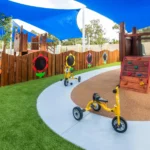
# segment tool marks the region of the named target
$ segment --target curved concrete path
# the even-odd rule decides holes
[[[141,122],[137,121],[128,121],[128,129],[125,133],[121,134],[114,131],[111,124],[112,119],[94,114],[88,112],[84,113],[84,118],[79,122],[74,119],[72,114],[72,110],[74,106],[76,106],[73,102],[70,97],[71,92],[76,85],[80,84],[76,81],[73,81],[74,84],[72,86],[64,87],[63,82],[59,81],[45,89],[39,96],[37,102],[37,109],[40,116],[50,129],[51,129],[55,132],[64,138],[73,143],[87,150],[108,150],[112,149],[119,150],[150,150],[150,122],[148,121]],[[119,65],[114,67],[112,67],[96,70],[81,74],[82,82],[87,80],[92,77],[105,72],[112,70],[119,69]],[[131,112],[132,114],[132,109]]]

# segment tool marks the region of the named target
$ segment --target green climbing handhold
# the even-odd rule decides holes
[[[130,61],[128,61],[128,64],[132,64],[132,62]]]
[[[134,66],[134,69],[138,69],[138,66]]]
[[[36,73],[36,76],[40,78],[42,78],[45,74],[45,72],[39,72],[41,73]]]

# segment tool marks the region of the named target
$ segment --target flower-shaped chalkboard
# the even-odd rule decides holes
[[[75,56],[74,56],[70,53],[66,58],[66,65],[71,67],[75,65]]]
[[[90,53],[89,52],[86,58],[86,61],[88,65],[89,69],[91,67],[93,59],[92,58],[92,54]]]
[[[45,75],[45,72],[44,72],[48,67],[48,58],[44,56],[41,54],[39,54],[39,56],[35,58],[34,57],[33,64],[33,68],[36,73],[36,77],[37,76],[41,78]]]
[[[106,64],[108,59],[108,56],[106,52],[104,52],[102,57],[103,59],[104,64]]]
[[[75,64],[75,56],[70,53],[66,58],[66,66],[71,67],[70,70],[71,71],[75,70],[73,68],[73,67]]]

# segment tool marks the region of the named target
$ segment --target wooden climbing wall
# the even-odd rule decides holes
[[[146,57],[134,56],[135,57],[127,56],[129,57],[124,57],[124,59],[121,68],[120,85],[122,88],[126,88],[127,89],[136,91],[144,93],[148,93],[150,90],[150,57]]]

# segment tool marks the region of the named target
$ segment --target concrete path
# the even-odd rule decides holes
[[[71,91],[79,84],[77,81],[73,81],[74,84],[72,86],[64,87],[63,81],[59,81],[45,89],[39,96],[37,100],[37,109],[39,114],[42,119],[47,125],[50,128],[55,132],[69,141],[87,150],[111,150],[109,149],[116,150],[150,150],[150,122],[148,121],[143,122],[135,121],[128,121],[128,129],[125,133],[121,134],[114,131],[111,124],[112,119],[94,114],[88,112],[84,113],[84,118],[79,122],[74,119],[72,113],[72,109],[76,106],[73,102],[70,97]],[[114,67],[112,67],[96,70],[81,74],[82,82],[87,80],[92,77],[105,72],[112,70],[119,69],[119,65]],[[132,114],[132,109],[131,112]]]

